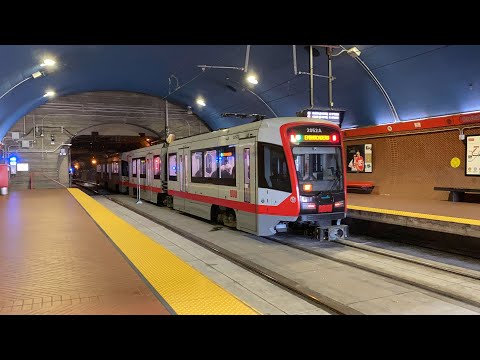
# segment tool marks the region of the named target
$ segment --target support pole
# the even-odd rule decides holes
[[[309,56],[310,62],[310,107],[313,108],[314,106],[314,92],[313,85],[314,87],[313,79],[314,81],[313,72],[313,46],[310,45],[310,58]]]
[[[331,109],[333,108],[333,104],[332,85],[333,81],[332,70],[332,48],[328,47],[327,46],[326,51],[328,59],[328,100],[329,108]]]

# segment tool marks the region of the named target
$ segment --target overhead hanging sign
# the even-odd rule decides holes
[[[324,120],[332,122],[341,127],[344,118],[345,110],[322,109],[304,109],[299,114],[300,117],[305,117]]]

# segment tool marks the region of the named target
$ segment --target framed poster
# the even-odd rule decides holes
[[[480,176],[480,135],[471,135],[466,137],[466,141],[465,172],[466,176]]]
[[[370,173],[373,171],[372,154],[372,144],[358,144],[356,145],[347,145],[347,173]]]
[[[29,164],[27,163],[17,163],[17,171],[29,171]]]

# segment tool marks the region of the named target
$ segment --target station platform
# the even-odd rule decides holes
[[[464,236],[480,238],[480,204],[461,202],[453,202],[436,200],[414,199],[399,198],[381,195],[348,193],[347,199],[348,217],[355,219],[365,220],[375,222],[398,225],[406,227]]]
[[[0,314],[156,314],[160,315],[177,314],[257,314],[257,311],[212,281],[78,189],[51,189],[13,192],[9,195],[0,197],[0,291]]]

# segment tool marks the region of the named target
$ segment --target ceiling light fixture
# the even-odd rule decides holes
[[[42,76],[43,74],[42,72],[38,71],[34,73],[33,72],[32,76],[34,79]]]
[[[251,75],[247,76],[247,81],[250,83],[255,85],[258,84],[258,80],[255,75]]]
[[[39,65],[43,67],[46,66],[52,66],[56,64],[56,63],[53,59],[47,58],[45,59],[44,59],[43,63],[42,63]]]
[[[51,97],[55,96],[55,92],[53,91],[48,91],[42,96],[45,97]]]
[[[361,52],[357,47],[353,47],[348,50],[347,49],[347,54],[349,54],[352,58],[356,58],[356,57],[360,56]]]
[[[203,98],[198,98],[196,101],[197,104],[203,107],[207,105],[206,104]]]

